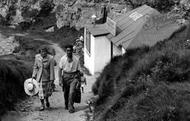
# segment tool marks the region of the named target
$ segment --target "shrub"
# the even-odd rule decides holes
[[[172,9],[170,8],[172,8],[174,4],[174,0],[124,0],[126,3],[127,4],[132,6],[132,8],[135,8],[140,6],[146,4],[162,12],[166,12],[170,10]]]
[[[32,21],[26,22],[28,21],[22,21],[24,22],[20,22],[18,27],[17,28],[18,30],[25,31],[29,29],[32,24]]]
[[[37,16],[39,12],[37,9],[34,9],[30,10],[29,6],[25,6],[27,7],[23,7],[21,11],[22,13],[21,12],[22,17],[27,18],[33,18]]]
[[[14,108],[14,104],[20,99],[24,98],[26,95],[25,96],[23,85],[25,80],[31,76],[31,72],[32,68],[26,63],[25,62],[12,59],[0,59],[0,81],[1,85],[0,90],[0,106],[1,110],[0,111],[0,115],[2,115],[7,110],[12,109]]]
[[[40,9],[39,13],[37,17],[44,17],[48,16],[53,9],[55,5],[53,3],[46,1],[42,1],[40,5],[41,11]]]
[[[106,120],[124,121],[128,118],[128,121],[155,121],[153,120],[160,121],[188,121],[189,119],[188,115],[189,115],[190,110],[189,109],[189,103],[190,98],[188,94],[189,87],[189,83],[186,83],[182,84],[176,83],[171,86],[163,83],[159,83],[151,87],[148,91],[144,92],[144,91],[140,92],[138,95],[134,95],[128,98],[123,98],[123,97],[119,100],[124,100],[123,108],[120,108],[109,113],[110,118]],[[118,102],[116,104],[120,102],[118,100]]]

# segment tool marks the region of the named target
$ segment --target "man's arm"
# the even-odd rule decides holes
[[[51,81],[55,80],[55,76],[54,67],[54,59],[53,57],[50,61],[50,79]]]
[[[78,61],[77,68],[77,70],[81,73],[83,73],[83,71],[80,63],[80,59],[76,60]]]
[[[87,85],[86,77],[84,77],[85,85]]]
[[[59,64],[58,71],[59,85],[62,86],[63,86],[63,82],[62,73],[63,67],[62,63],[62,59],[61,57]]]
[[[57,66],[57,63],[54,57],[54,66]]]
[[[79,77],[80,77],[79,81],[81,81],[81,77],[85,75],[84,74],[80,63],[80,59],[78,59],[77,69],[79,72]]]
[[[32,78],[36,78],[36,77],[38,70],[37,57],[35,57],[35,61],[33,67],[33,71]]]
[[[60,86],[64,86],[63,85],[62,72],[62,68],[59,67],[58,71],[59,83]]]

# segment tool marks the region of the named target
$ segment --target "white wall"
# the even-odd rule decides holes
[[[106,65],[106,64],[110,62],[111,56],[111,42],[104,36],[99,36],[101,37],[96,37],[95,40],[95,65],[94,72],[101,72]]]
[[[119,47],[113,44],[113,58],[115,56],[122,55],[122,47]]]
[[[122,46],[122,54],[125,54],[126,52],[126,51]]]
[[[88,52],[86,48],[86,30],[85,28],[84,35],[84,64],[86,68],[88,68],[91,74],[95,74],[97,72],[101,72],[108,63],[110,62],[111,58],[111,43],[105,36],[95,37],[92,34],[91,37],[91,53],[88,53]],[[120,55],[121,55],[125,52],[123,48],[121,47],[117,47],[117,46],[113,44],[113,56]]]
[[[83,31],[85,31],[84,34],[85,32],[84,37],[84,66],[89,70],[91,74],[92,74],[96,73],[94,72],[95,62],[94,64],[95,60],[95,47],[94,49],[95,45],[95,40],[94,42],[95,38],[91,35],[91,53],[88,53],[87,49],[86,48],[86,29]]]

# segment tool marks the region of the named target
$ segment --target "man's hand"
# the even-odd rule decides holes
[[[59,79],[59,84],[62,88],[63,84],[63,79]]]
[[[53,86],[54,81],[55,80],[50,80],[50,81]]]
[[[61,82],[59,82],[59,84],[62,88],[63,87],[63,83]]]
[[[54,80],[50,80],[52,89],[54,92],[55,88]]]
[[[63,83],[62,72],[62,68],[59,68],[58,71],[59,84],[62,88],[63,87]]]
[[[36,78],[34,77],[32,77],[32,80]]]

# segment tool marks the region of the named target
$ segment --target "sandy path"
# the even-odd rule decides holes
[[[44,111],[39,111],[40,102],[38,98],[36,97],[32,97],[27,100],[24,101],[20,104],[18,104],[18,110],[8,112],[2,119],[2,121],[85,121],[86,117],[85,116],[85,112],[83,111],[88,110],[88,108],[86,102],[87,99],[92,96],[91,89],[92,85],[95,81],[96,76],[86,76],[87,80],[87,85],[84,89],[85,91],[86,92],[82,93],[82,100],[80,104],[75,104],[75,106],[76,112],[72,114],[68,113],[68,110],[65,110],[64,107],[64,100],[63,93],[61,89],[58,85],[57,68],[56,66],[55,68],[56,74],[56,78],[55,82],[56,86],[56,90],[50,98],[50,102],[51,108],[47,109]],[[57,45],[58,44],[52,43],[52,47],[55,49],[56,53],[56,54],[55,58],[58,63],[60,59],[64,54],[64,51]]]

